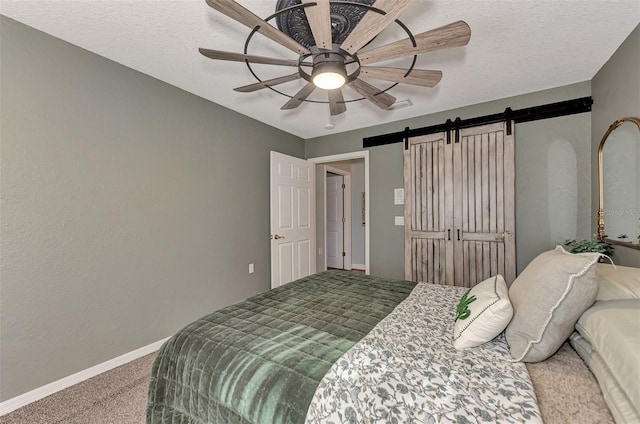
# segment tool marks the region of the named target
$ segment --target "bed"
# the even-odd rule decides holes
[[[433,394],[435,407],[454,422],[470,410],[489,418],[513,418],[512,423],[534,418],[539,414],[524,364],[505,362],[510,353],[504,339],[497,339],[481,351],[457,351],[451,347],[450,338],[439,340],[453,320],[455,305],[463,289],[379,278],[336,271],[328,271],[296,281],[208,315],[186,327],[163,346],[153,367],[147,418],[147,423],[292,423],[321,422],[324,415],[342,416],[344,422],[362,422],[351,405],[336,405],[335,411],[327,409],[339,378],[362,388],[359,396],[374,409],[367,412],[378,418],[370,422],[407,422],[393,415],[417,413],[416,422],[429,422],[421,399],[411,399],[413,387]],[[367,345],[358,345],[365,353],[365,359],[356,354],[351,360],[361,361],[355,366],[372,371],[366,376],[333,374],[333,380],[324,383],[325,396],[317,400],[314,395],[323,378],[339,360],[338,367],[349,367],[343,356],[401,304],[405,305],[401,315],[414,314],[412,321],[385,320],[384,331],[369,337]],[[386,368],[391,356],[418,355],[420,343],[425,344],[429,338],[436,341],[439,349],[446,345],[447,357],[431,358],[431,365],[425,369],[409,369],[391,376],[392,370]],[[408,336],[397,344],[405,348],[401,353],[375,347],[390,345],[389,339]],[[336,399],[349,398],[349,393],[339,392]],[[316,414],[307,420],[311,402]],[[433,302],[425,302],[425,296],[434,295]],[[376,381],[385,379],[386,383],[378,387]],[[394,407],[385,407],[391,402],[398,402]],[[405,405],[409,409],[400,411],[398,407]],[[422,384],[433,380],[433,385]]]
[[[614,423],[595,378],[562,336],[547,360],[526,364],[515,358],[507,340],[510,331],[499,331],[487,341],[472,348],[457,349],[453,345],[461,303],[470,294],[463,288],[380,278],[339,271],[329,271],[307,277],[217,311],[190,324],[164,344],[157,357],[152,370],[147,411],[147,424],[272,423],[448,423],[486,422],[507,423]],[[550,253],[565,260],[566,251]],[[556,311],[567,321],[566,314]]]

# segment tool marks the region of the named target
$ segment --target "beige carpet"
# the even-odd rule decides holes
[[[0,417],[0,423],[6,424],[145,424],[146,403],[151,366],[156,354],[153,353],[73,386]]]
[[[545,361],[526,365],[531,377],[545,424],[564,424],[568,423],[585,424],[613,424],[614,421],[605,402],[596,379],[582,359],[570,345],[567,341],[555,355]]]
[[[151,367],[155,354],[151,354],[33,403],[0,418],[0,424],[144,424],[147,393]],[[596,381],[586,365],[569,344],[565,343],[558,353],[548,360],[541,363],[527,365],[534,385],[545,424],[614,424],[613,420],[605,404]]]

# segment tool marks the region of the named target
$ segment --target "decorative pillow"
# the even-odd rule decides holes
[[[599,289],[596,300],[612,300],[619,299],[640,298],[640,268],[620,266],[614,266],[607,264],[597,263],[596,266],[597,278]]]
[[[478,346],[491,340],[503,331],[513,316],[513,310],[509,298],[507,286],[504,279],[501,275],[497,275],[481,282],[465,292],[458,305],[454,329],[453,344],[456,349],[460,349]]]
[[[506,338],[511,350],[511,354],[516,361],[535,362],[544,360],[554,354],[571,334],[578,319],[583,312],[594,303],[598,289],[596,277],[595,265],[600,257],[600,253],[589,253],[571,254],[558,245],[555,250],[545,252],[536,257],[515,280],[508,291],[514,311],[513,317],[506,329]]]

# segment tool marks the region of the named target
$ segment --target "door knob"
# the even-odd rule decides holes
[[[277,239],[276,240],[280,239],[284,239],[286,237],[282,236],[276,234],[277,235],[273,236],[273,239]]]

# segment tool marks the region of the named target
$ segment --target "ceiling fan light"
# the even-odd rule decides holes
[[[326,57],[323,55],[314,58],[314,68],[312,74],[312,81],[315,86],[322,89],[329,90],[340,88],[345,84],[347,79],[345,65],[331,56]]]
[[[317,87],[322,89],[331,90],[336,89],[341,87],[345,84],[346,80],[345,76],[339,72],[329,71],[321,72],[313,76],[313,84]]]

